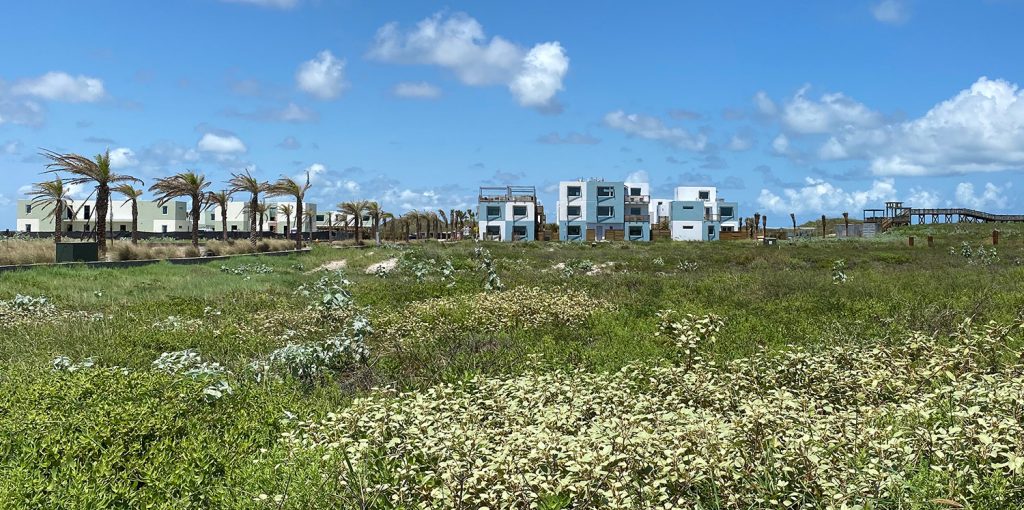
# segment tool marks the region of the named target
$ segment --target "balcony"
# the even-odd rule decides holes
[[[722,220],[722,216],[719,214],[705,213],[704,216],[704,221],[712,221],[717,222]]]
[[[650,201],[650,195],[627,195],[625,198],[625,203],[630,204],[648,204]]]
[[[505,187],[480,187],[479,198],[479,202],[536,202],[537,199],[535,186],[507,186]]]
[[[624,222],[650,222],[650,216],[645,214],[643,215],[624,215]]]

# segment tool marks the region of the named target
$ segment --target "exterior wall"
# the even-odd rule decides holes
[[[536,203],[528,201],[490,201],[480,203],[478,207],[478,238],[482,240],[490,239],[487,233],[487,227],[498,227],[497,239],[503,241],[514,241],[516,230],[526,230],[522,234],[522,240],[537,240],[535,223],[536,211]],[[515,215],[515,207],[526,207],[525,214]],[[488,214],[489,207],[497,214]]]
[[[673,220],[670,224],[671,238],[676,241],[698,241],[705,240],[702,231],[703,225],[703,221]]]
[[[666,199],[651,199],[648,210],[649,210],[650,222],[653,225],[658,225],[663,218],[670,219],[671,213],[671,208],[672,200]]]
[[[650,241],[649,183],[629,183],[617,181],[588,180],[590,181],[564,181],[559,184],[559,198],[557,206],[557,220],[559,227],[559,239],[565,241],[576,241],[587,240],[589,230],[594,239],[599,240],[606,238],[609,232],[621,233],[624,240]],[[641,226],[643,234],[638,236],[628,236],[628,226]],[[568,190],[572,187],[579,187],[581,192],[579,196],[569,197]],[[570,235],[568,231],[571,226],[580,226],[580,235]],[[602,193],[598,191],[610,188],[610,193]],[[577,208],[580,214],[569,214]],[[643,198],[630,199],[632,194]],[[631,217],[630,222],[626,223],[627,215]],[[610,214],[599,214],[599,212],[610,212]],[[611,211],[604,210],[607,206]]]

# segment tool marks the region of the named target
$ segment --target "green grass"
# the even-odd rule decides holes
[[[903,228],[871,240],[807,240],[766,247],[746,242],[622,244],[486,244],[506,288],[572,289],[611,305],[575,327],[546,324],[479,330],[465,317],[430,317],[443,335],[426,334],[415,341],[378,331],[368,338],[372,363],[355,374],[345,374],[312,383],[295,380],[253,382],[247,374],[249,363],[290,342],[314,342],[343,329],[343,323],[315,319],[306,309],[311,299],[295,293],[327,273],[312,271],[325,263],[344,258],[353,298],[375,325],[407,323],[409,307],[431,298],[471,299],[483,290],[484,276],[471,243],[337,249],[319,245],[309,254],[278,257],[243,257],[230,262],[183,266],[161,264],[125,269],[45,268],[0,275],[0,301],[19,295],[46,296],[62,312],[102,313],[105,319],[18,320],[0,326],[0,437],[13,438],[0,447],[0,505],[45,508],[62,507],[250,507],[270,487],[288,491],[282,477],[315,479],[316,464],[293,460],[279,442],[286,414],[313,419],[342,408],[374,387],[418,391],[479,376],[508,377],[538,371],[579,370],[590,373],[614,371],[637,362],[663,364],[673,357],[672,347],[656,336],[658,310],[722,316],[725,324],[709,355],[720,362],[798,347],[877,345],[902,341],[912,330],[947,335],[965,319],[1009,323],[1024,309],[1024,236],[1019,226],[1003,225],[998,260],[974,265],[958,253],[964,241],[974,247],[990,244],[991,225],[939,226]],[[209,404],[197,396],[204,383],[153,372],[150,365],[161,353],[192,348],[230,370],[234,393]],[[100,368],[65,375],[49,368],[57,355],[77,361],[91,356]],[[568,262],[613,263],[597,275],[566,275],[554,266]],[[320,488],[306,485],[290,496],[293,507],[336,507],[313,497]],[[368,266],[395,257],[404,259],[398,270],[383,278],[364,272]],[[235,275],[220,268],[265,263],[273,272]],[[846,284],[833,285],[831,268],[838,259],[846,260]],[[187,327],[167,331],[154,326],[172,316],[191,321]],[[436,270],[441,261],[450,261],[456,272],[449,279]],[[420,280],[411,268],[418,260],[433,268]],[[908,234],[922,239],[914,248],[905,245]],[[925,247],[924,235],[935,235],[935,248]]]

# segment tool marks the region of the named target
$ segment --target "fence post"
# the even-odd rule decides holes
[[[994,245],[998,245],[999,239],[999,230],[995,229],[992,232],[992,244]]]
[[[913,248],[915,239],[914,236],[909,236],[908,241],[908,245]]]
[[[927,244],[929,248],[933,247],[934,245],[933,241],[933,237],[932,235],[928,235],[927,238]]]

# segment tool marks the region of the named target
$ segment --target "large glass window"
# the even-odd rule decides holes
[[[581,233],[581,226],[577,225],[571,225],[567,226],[567,235],[570,236],[579,236]]]
[[[30,204],[26,204],[25,208],[25,212],[26,214],[30,214],[32,210],[32,205]]]
[[[525,226],[513,226],[513,230],[512,232],[514,236],[526,236],[527,234],[527,227]]]
[[[709,200],[710,198],[710,191],[706,190],[702,190],[698,192],[698,196],[699,200]]]
[[[614,191],[614,187],[610,186],[599,186],[597,189],[597,195],[600,197],[614,197],[615,195]]]
[[[630,215],[634,215],[637,216],[642,215],[642,208],[638,207],[631,207],[630,210]]]
[[[628,231],[628,235],[631,237],[642,237],[643,233],[643,230],[641,226],[630,226]]]
[[[642,194],[642,189],[637,187],[631,187],[629,191],[631,196],[641,196]]]
[[[486,227],[486,234],[489,236],[499,236],[500,234],[500,226],[492,226],[490,225]]]
[[[500,208],[496,206],[488,206],[486,211],[488,217],[495,217],[500,216]]]
[[[579,206],[568,206],[567,209],[567,215],[571,217],[577,217],[581,215],[581,207]]]
[[[731,206],[724,206],[720,207],[720,213],[722,217],[728,217],[733,216],[733,207]]]
[[[582,195],[581,186],[568,186],[567,189],[567,193],[566,193],[568,197],[578,197]]]
[[[518,217],[522,217],[527,215],[527,206],[523,205],[513,206],[513,216]]]
[[[163,206],[162,209],[162,214],[166,215],[167,213],[168,215],[168,208],[167,206]],[[88,219],[88,216],[86,216],[86,219]]]
[[[89,205],[85,205],[84,208],[84,218],[85,220],[89,220],[91,215],[91,209]]]
[[[614,215],[614,211],[613,207],[609,206],[599,206],[597,209],[597,213],[598,217],[610,217]]]

